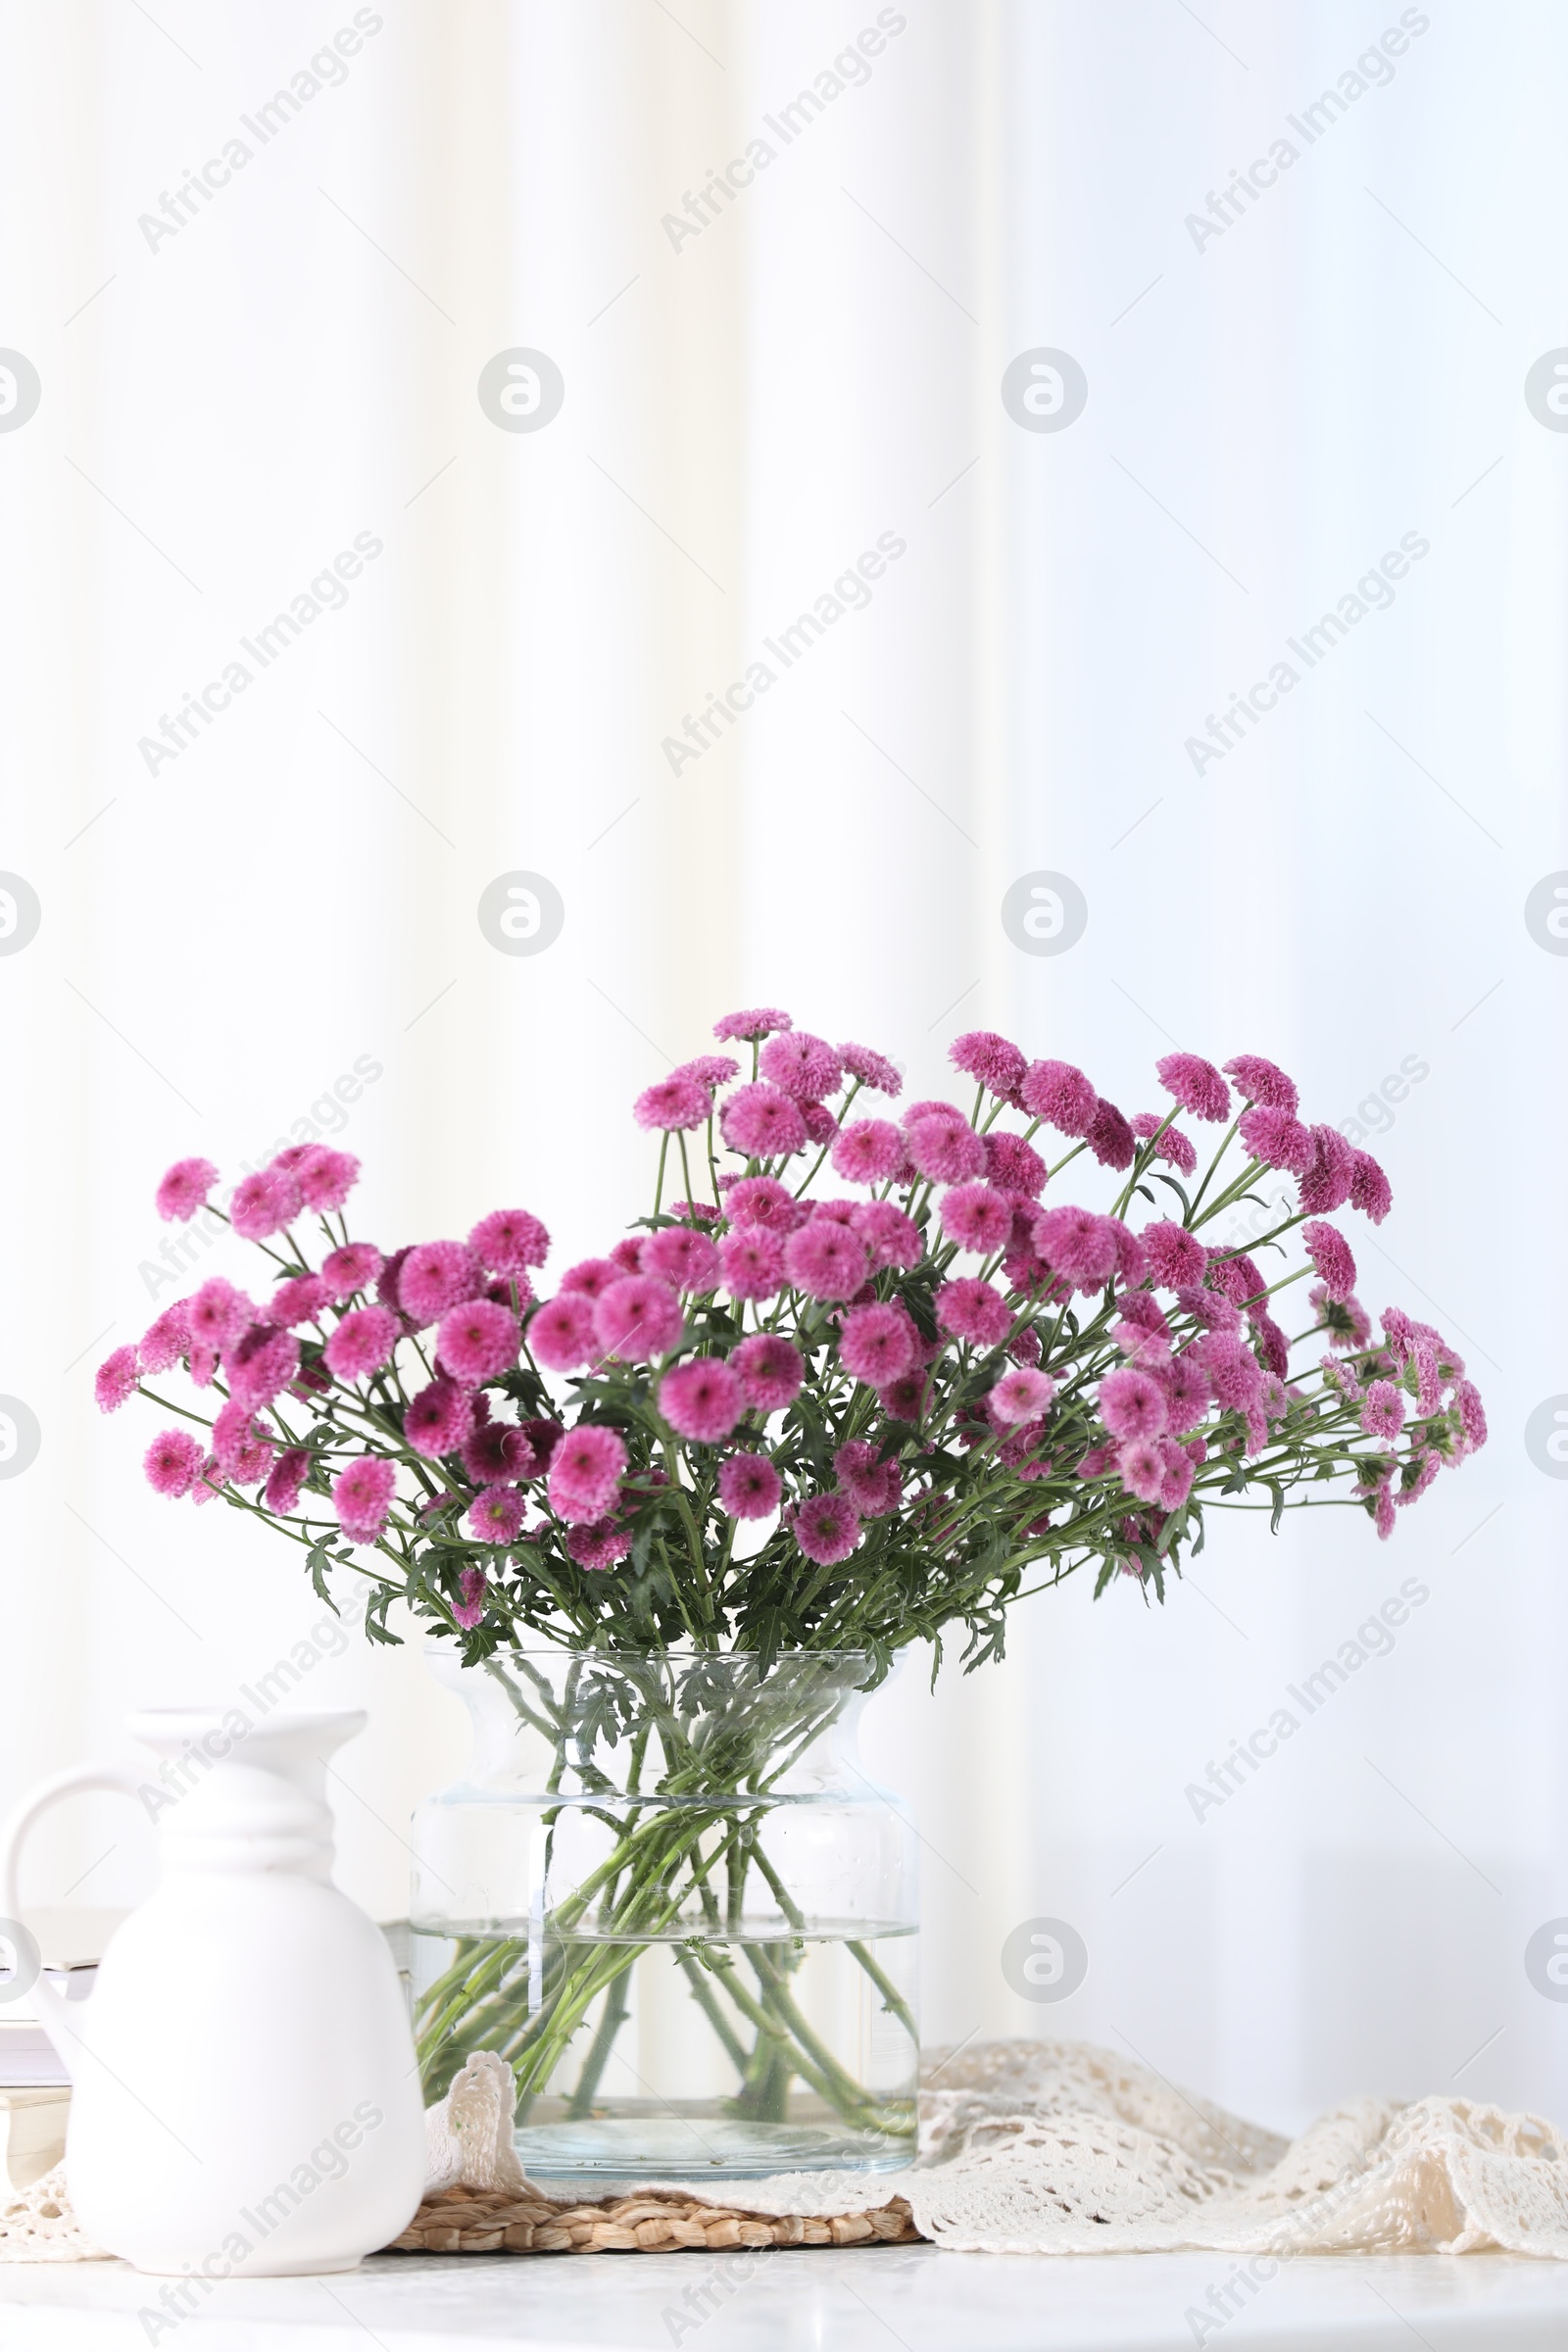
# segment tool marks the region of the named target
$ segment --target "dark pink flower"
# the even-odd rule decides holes
[[[648,1360],[669,1352],[679,1342],[685,1322],[678,1295],[669,1285],[650,1276],[629,1275],[609,1286],[593,1307],[593,1326],[600,1348],[628,1361]]]
[[[1346,1241],[1335,1227],[1323,1220],[1309,1220],[1302,1226],[1301,1239],[1316,1271],[1321,1276],[1328,1300],[1339,1304],[1353,1294],[1356,1278],[1354,1258]]]
[[[469,1436],[473,1422],[473,1403],[471,1396],[451,1379],[439,1377],[414,1395],[405,1414],[405,1436],[413,1449],[431,1460],[458,1450]]]
[[[822,1102],[808,1102],[800,1105],[808,1143],[819,1146],[830,1144],[839,1132],[838,1124],[829,1108]]]
[[[976,1031],[962,1034],[954,1041],[949,1050],[949,1059],[960,1070],[973,1077],[993,1095],[1002,1100],[1012,1100],[1027,1069],[1026,1057],[1015,1046],[996,1032]]]
[[[387,1523],[395,1488],[394,1465],[376,1456],[363,1456],[349,1464],[333,1481],[331,1494],[345,1537],[356,1544],[373,1544],[381,1535]]]
[[[119,1348],[99,1366],[95,1376],[95,1397],[100,1410],[105,1413],[117,1410],[137,1389],[139,1368],[138,1351],[135,1344]]]
[[[1388,1178],[1375,1158],[1364,1151],[1356,1150],[1352,1156],[1353,1169],[1349,1199],[1352,1205],[1366,1214],[1374,1224],[1381,1224],[1392,1206],[1392,1191]]]
[[[1084,1135],[1094,1156],[1100,1164],[1121,1170],[1130,1167],[1136,1154],[1136,1139],[1129,1123],[1122,1112],[1107,1101],[1101,1100]]]
[[[906,1312],[895,1305],[876,1302],[852,1307],[844,1318],[839,1341],[840,1359],[853,1377],[873,1387],[883,1387],[908,1370],[914,1357],[915,1331]]]
[[[1155,1138],[1153,1156],[1177,1168],[1181,1174],[1190,1175],[1197,1170],[1197,1152],[1189,1139],[1174,1125],[1166,1126],[1156,1113],[1146,1112],[1133,1115],[1130,1124],[1134,1134],[1143,1145]]]
[[[662,1280],[676,1290],[700,1295],[711,1292],[717,1285],[721,1271],[720,1250],[706,1236],[687,1226],[671,1226],[658,1230],[643,1243],[640,1255],[640,1271]]]
[[[1145,1281],[1147,1270],[1146,1254],[1141,1242],[1119,1218],[1109,1217],[1105,1220],[1112,1230],[1116,1249],[1116,1274],[1118,1279],[1130,1287],[1138,1287]]]
[[[194,1156],[179,1160],[170,1167],[160,1182],[155,1197],[157,1211],[163,1221],[189,1221],[206,1203],[209,1193],[218,1180],[219,1170],[210,1160]]]
[[[848,1497],[838,1494],[815,1494],[795,1508],[790,1527],[798,1545],[807,1558],[819,1565],[834,1565],[848,1558],[855,1550],[859,1535],[859,1519]]]
[[[1404,1423],[1404,1403],[1396,1388],[1389,1380],[1375,1380],[1367,1387],[1361,1407],[1360,1425],[1367,1434],[1377,1438],[1392,1439],[1397,1436]]]
[[[1234,1081],[1239,1092],[1251,1102],[1295,1116],[1298,1108],[1298,1096],[1297,1086],[1279,1066],[1262,1056],[1244,1054],[1232,1058],[1223,1067]]]
[[[1151,1282],[1156,1287],[1174,1290],[1182,1285],[1201,1285],[1207,1264],[1207,1252],[1202,1243],[1187,1229],[1169,1220],[1160,1220],[1146,1227],[1140,1237],[1148,1259]]]
[[[761,1049],[759,1063],[761,1076],[800,1103],[814,1102],[839,1089],[843,1074],[842,1060],[830,1044],[810,1033],[792,1030],[772,1037]]]
[[[800,1392],[806,1374],[803,1358],[791,1343],[776,1334],[761,1333],[742,1341],[727,1359],[740,1379],[748,1407],[767,1414],[787,1407]]]
[[[1036,1369],[1020,1366],[1003,1374],[986,1396],[986,1409],[994,1424],[1010,1427],[1039,1419],[1055,1396],[1055,1385],[1050,1376]]]
[[[145,1375],[158,1374],[171,1367],[189,1353],[191,1346],[187,1301],[181,1300],[171,1305],[153,1323],[140,1341],[138,1350],[141,1373]]]
[[[1118,1301],[1123,1321],[1136,1325],[1149,1334],[1163,1340],[1169,1339],[1169,1325],[1163,1311],[1151,1292],[1136,1290],[1128,1293]]]
[[[706,1087],[694,1078],[671,1075],[646,1089],[637,1097],[633,1106],[634,1118],[641,1129],[668,1132],[693,1130],[705,1124],[711,1111],[711,1099]]]
[[[717,1494],[720,1507],[732,1518],[742,1520],[766,1519],[778,1509],[783,1488],[773,1461],[763,1453],[748,1452],[730,1455],[720,1467],[717,1483]]]
[[[477,1254],[484,1268],[498,1275],[512,1277],[545,1264],[551,1241],[544,1224],[529,1212],[518,1209],[496,1210],[478,1222],[468,1235],[468,1247]]]
[[[890,1201],[876,1200],[856,1205],[851,1214],[851,1229],[866,1247],[874,1268],[894,1265],[906,1270],[918,1264],[924,1250],[918,1226]]]
[[[1241,1142],[1251,1157],[1273,1167],[1284,1169],[1298,1176],[1305,1174],[1315,1159],[1315,1147],[1312,1133],[1288,1110],[1275,1105],[1260,1105],[1246,1110],[1237,1124]]]
[[[304,1205],[322,1215],[342,1207],[359,1177],[361,1163],[355,1155],[322,1146],[312,1146],[299,1162],[295,1172]]]
[[[543,1465],[525,1432],[515,1424],[478,1418],[481,1409],[487,1409],[487,1400],[482,1395],[475,1398],[475,1425],[461,1449],[465,1470],[478,1487],[507,1485],[536,1475]]]
[[[1298,1181],[1298,1197],[1302,1209],[1314,1215],[1328,1213],[1350,1200],[1355,1173],[1354,1152],[1335,1127],[1318,1124],[1309,1129],[1314,1143],[1314,1161]]]
[[[764,1080],[740,1087],[725,1100],[720,1111],[720,1128],[726,1145],[750,1157],[765,1158],[786,1156],[800,1150],[807,1141],[807,1128],[800,1109],[791,1097]]]
[[[897,1097],[902,1089],[902,1077],[896,1066],[886,1057],[868,1048],[851,1043],[838,1045],[837,1052],[844,1068],[865,1088],[892,1098]]]
[[[224,1350],[223,1361],[232,1399],[258,1408],[270,1402],[294,1382],[299,1371],[301,1356],[300,1342],[290,1333],[277,1331],[268,1324],[252,1325],[234,1345]]]
[[[1023,1138],[1005,1130],[990,1132],[982,1138],[985,1153],[985,1173],[987,1181],[1004,1193],[1036,1200],[1045,1187],[1048,1171],[1046,1161]]]
[[[783,1249],[777,1234],[761,1226],[743,1227],[724,1236],[718,1248],[723,1281],[732,1299],[768,1299],[776,1295],[783,1281]]]
[[[608,1515],[596,1521],[573,1526],[566,1537],[566,1550],[572,1559],[590,1570],[603,1571],[626,1556],[631,1548],[631,1537],[622,1524]]]
[[[1198,1361],[1208,1378],[1215,1398],[1222,1408],[1247,1410],[1260,1396],[1264,1377],[1254,1356],[1239,1334],[1212,1331],[1192,1345],[1187,1354]]]
[[[1004,1299],[991,1285],[976,1278],[961,1278],[944,1283],[937,1291],[935,1304],[939,1327],[960,1341],[987,1348],[1000,1345],[1009,1334],[1013,1317]]]
[[[188,1493],[202,1462],[202,1448],[194,1438],[182,1430],[169,1429],[155,1438],[144,1455],[144,1471],[150,1485],[160,1494],[172,1500],[182,1497]]]
[[[1149,1438],[1134,1438],[1121,1445],[1116,1455],[1116,1466],[1123,1488],[1142,1501],[1158,1502],[1166,1474],[1165,1462],[1158,1440]]]
[[[1097,1401],[1100,1416],[1112,1437],[1121,1440],[1157,1438],[1166,1431],[1168,1416],[1165,1393],[1160,1381],[1152,1373],[1131,1365],[1109,1372],[1100,1385]]]
[[[965,1250],[987,1254],[1004,1246],[1011,1232],[1012,1210],[1010,1200],[984,1183],[973,1182],[949,1189],[942,1200],[940,1212],[944,1232]]]
[[[470,1299],[449,1309],[439,1323],[436,1348],[438,1368],[469,1387],[495,1377],[516,1364],[519,1348],[519,1326],[510,1309],[490,1299]]]
[[[1231,1255],[1210,1257],[1206,1272],[1206,1286],[1221,1295],[1236,1307],[1244,1307],[1266,1292],[1267,1283],[1251,1257],[1243,1251]]]
[[[292,1328],[300,1324],[317,1320],[331,1296],[329,1287],[319,1274],[307,1274],[286,1280],[275,1291],[266,1309],[266,1320],[279,1328]]]
[[[527,1345],[537,1363],[545,1369],[562,1373],[573,1371],[592,1359],[597,1349],[594,1298],[587,1292],[565,1292],[536,1309],[527,1324]]]
[[[1280,1325],[1262,1308],[1256,1308],[1251,1315],[1253,1346],[1267,1371],[1282,1382],[1289,1370],[1289,1340]]]
[[[552,1456],[548,1480],[550,1504],[561,1518],[573,1523],[587,1523],[603,1518],[612,1507],[628,1458],[626,1446],[618,1432],[607,1426],[579,1422],[557,1446]]]
[[[833,1467],[841,1489],[862,1520],[884,1516],[898,1507],[903,1492],[903,1471],[898,1459],[882,1459],[875,1445],[862,1441],[853,1441],[838,1447],[833,1457]]]
[[[837,1174],[852,1183],[871,1184],[896,1174],[904,1158],[904,1138],[901,1129],[889,1120],[863,1119],[855,1121],[839,1133],[831,1150],[831,1164]]]
[[[303,1198],[298,1180],[292,1172],[270,1166],[244,1177],[231,1194],[228,1214],[233,1230],[244,1239],[255,1241],[265,1240],[285,1228],[300,1211]]]
[[[1195,1116],[1208,1122],[1222,1122],[1229,1117],[1231,1108],[1229,1089],[1219,1071],[1212,1063],[1194,1054],[1179,1052],[1159,1058],[1155,1066],[1160,1082],[1182,1106]]]
[[[250,1299],[222,1277],[211,1277],[187,1303],[188,1328],[192,1341],[220,1351],[238,1340],[248,1326],[258,1320],[259,1312]]]
[[[1064,1135],[1077,1138],[1086,1136],[1099,1106],[1098,1093],[1082,1071],[1060,1060],[1043,1059],[1030,1064],[1018,1086],[1021,1105],[1035,1116]]]
[[[664,1418],[679,1435],[698,1444],[714,1444],[728,1435],[747,1407],[742,1378],[720,1357],[699,1357],[677,1365],[663,1375],[658,1390],[659,1407]]]
[[[347,1382],[357,1382],[383,1368],[390,1361],[399,1333],[399,1320],[392,1310],[382,1305],[350,1311],[341,1318],[325,1344],[323,1357],[334,1376]]]
[[[827,1218],[817,1218],[790,1236],[784,1247],[784,1266],[788,1282],[817,1300],[836,1301],[851,1298],[865,1281],[869,1268],[869,1258],[865,1247],[848,1226]]]
[[[906,1131],[907,1153],[919,1173],[938,1182],[956,1183],[982,1174],[986,1163],[983,1143],[965,1118],[937,1107],[917,1116],[911,1112]]]
[[[732,1012],[721,1017],[713,1026],[713,1035],[721,1042],[743,1041],[756,1042],[774,1032],[790,1030],[793,1026],[792,1016],[779,1008],[762,1007]]]
[[[306,1447],[291,1447],[279,1454],[269,1476],[263,1496],[264,1505],[274,1514],[287,1515],[295,1509],[311,1466],[311,1454]]]
[[[322,1262],[320,1277],[332,1301],[342,1303],[359,1292],[366,1290],[381,1271],[384,1261],[378,1250],[367,1243],[351,1243],[331,1252]]]
[[[469,1534],[478,1542],[494,1544],[509,1544],[518,1537],[526,1512],[525,1499],[517,1488],[506,1485],[493,1485],[486,1488],[474,1497],[466,1516],[466,1525]]]
[[[397,1305],[418,1327],[437,1322],[451,1307],[481,1296],[486,1286],[486,1272],[476,1251],[469,1246],[453,1241],[437,1241],[413,1247],[403,1257],[396,1276]]]
[[[485,1610],[488,1581],[482,1569],[469,1564],[459,1572],[459,1597],[450,1603],[454,1621],[463,1630],[471,1632],[480,1622]]]
[[[1109,1281],[1117,1267],[1117,1237],[1110,1219],[1083,1208],[1067,1204],[1042,1210],[1034,1217],[1032,1231],[1035,1250],[1052,1269],[1078,1290],[1087,1293]]]

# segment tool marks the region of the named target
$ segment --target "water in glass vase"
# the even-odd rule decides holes
[[[812,1922],[808,1933],[778,1938],[702,1936],[645,1940],[593,1934],[529,1937],[526,1922],[466,1927],[430,1921],[414,1933],[416,2017],[428,2097],[438,2096],[472,2049],[497,2049],[519,2075],[516,2150],[531,2176],[587,2175],[692,2178],[718,2170],[737,2176],[844,2165],[874,2172],[906,2166],[914,2154],[917,2059],[912,1982],[917,1938],[901,1923],[857,1922],[848,1934]]]

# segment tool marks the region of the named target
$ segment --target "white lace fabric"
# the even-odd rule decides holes
[[[928,2057],[920,2102],[920,2159],[913,2169],[886,2175],[789,2174],[720,2189],[710,2181],[605,2181],[602,2195],[671,2189],[724,2211],[829,2218],[907,2199],[918,2230],[940,2246],[966,2251],[1082,2253],[1209,2250],[1236,2254],[1507,2252],[1568,2261],[1568,2143],[1547,2122],[1469,2101],[1436,2096],[1405,2105],[1364,2096],[1329,2112],[1293,2143],[1177,2089],[1149,2068],[1088,2043],[998,2041]],[[513,2146],[514,2080],[498,2056],[472,2058],[427,2120],[428,2191],[456,2186],[520,2192],[527,2186]],[[95,2256],[72,2221],[62,2167],[0,2206],[0,2262],[77,2261]]]

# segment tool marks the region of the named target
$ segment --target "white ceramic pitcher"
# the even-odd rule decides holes
[[[74,2081],[66,2158],[71,2204],[86,2236],[143,2271],[213,2278],[343,2271],[399,2233],[417,2208],[424,2179],[424,2124],[415,2051],[394,1962],[382,1933],[331,1884],[332,1820],[324,1798],[326,1757],[365,1727],[364,1712],[277,1713],[235,1737],[235,1714],[169,1709],[130,1718],[131,1735],[168,1761],[162,1779],[109,1765],[57,1774],[22,1802],[0,1833],[0,1916],[20,1918],[18,1856],[26,1831],[47,1806],[73,1790],[111,1789],[138,1798],[159,1821],[160,1884],[110,1938],[89,1998],[70,2001],[41,1974],[32,1988],[38,2016]]]

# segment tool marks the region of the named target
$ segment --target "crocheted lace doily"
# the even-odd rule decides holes
[[[714,2182],[603,2181],[601,2195],[674,2191],[721,2211],[829,2219],[906,2198],[921,2234],[954,2250],[1082,2253],[1200,2249],[1242,2254],[1499,2251],[1568,2260],[1568,2144],[1549,2123],[1464,2100],[1431,2097],[1407,2106],[1364,2096],[1327,2113],[1293,2144],[1176,2088],[1149,2068],[1087,2043],[1001,2041],[929,2056],[920,2102],[920,2157],[916,2168],[892,2175],[790,2174],[719,2189]],[[470,2061],[427,2120],[429,2189],[518,2190],[524,2183],[512,2141],[513,2080],[503,2061],[488,2052]],[[0,2207],[0,2261],[80,2260],[93,2254],[74,2227],[60,2168]]]

